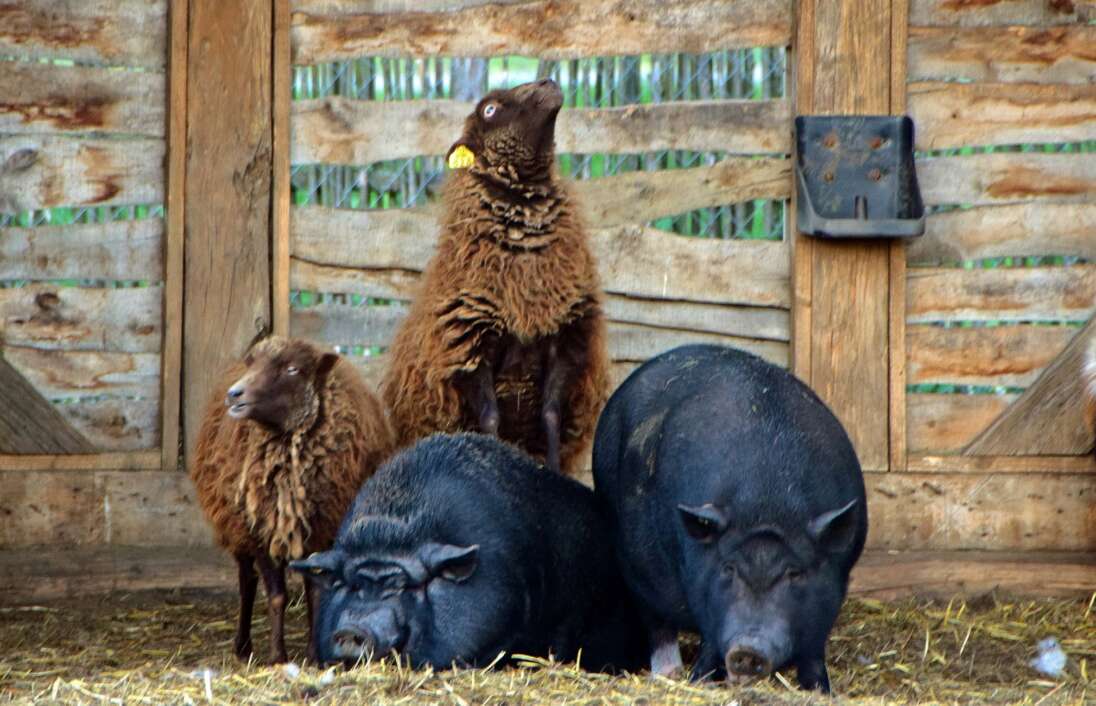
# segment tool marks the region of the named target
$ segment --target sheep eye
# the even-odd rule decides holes
[[[299,368],[295,366],[289,366],[286,370],[287,375],[295,375],[299,374]]]
[[[495,115],[497,111],[497,105],[494,103],[489,103],[483,108],[482,112],[484,119],[489,119]]]

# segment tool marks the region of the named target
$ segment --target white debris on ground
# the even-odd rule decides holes
[[[294,661],[284,664],[283,669],[286,677],[291,680],[295,680],[300,676],[301,668]]]
[[[1061,676],[1067,661],[1067,657],[1056,638],[1051,637],[1042,640],[1037,644],[1038,656],[1030,660],[1030,665],[1044,675],[1055,678]]]

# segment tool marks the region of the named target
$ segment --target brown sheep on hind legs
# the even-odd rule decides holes
[[[563,99],[559,87],[548,79],[488,94],[466,120],[462,136],[449,151],[450,166],[459,167],[447,180],[438,249],[425,271],[417,296],[389,351],[390,364],[382,388],[402,446],[434,432],[483,431],[512,442],[545,461],[549,469],[572,472],[577,457],[588,444],[608,392],[608,360],[596,267],[575,204],[554,171],[554,126]]]
[[[1094,335],[1089,342],[1082,373],[1082,394],[1084,398],[1085,419],[1088,427],[1092,434],[1094,441],[1092,452],[1096,457],[1096,335]]]
[[[270,659],[275,662],[286,661],[283,624],[286,598],[285,569],[287,562],[330,547],[342,518],[363,482],[394,449],[394,437],[380,403],[349,363],[332,353],[324,353],[304,341],[272,337],[254,344],[243,360],[229,371],[205,412],[191,468],[199,500],[221,546],[236,558],[239,575],[240,609],[235,651],[241,659],[251,654],[251,617],[257,585],[256,563],[267,593],[271,628]],[[315,649],[311,632],[314,595],[305,582],[309,619],[309,657],[315,659]]]

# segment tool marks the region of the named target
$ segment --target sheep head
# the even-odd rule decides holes
[[[453,167],[471,166],[472,170],[497,176],[504,175],[510,180],[526,182],[550,179],[554,152],[554,134],[556,119],[563,102],[562,93],[558,85],[550,79],[543,79],[506,90],[496,90],[489,93],[478,103],[475,110],[466,120],[462,136],[449,150],[447,157]],[[472,165],[467,164],[464,159],[472,160]]]
[[[304,341],[273,336],[258,342],[250,349],[244,359],[245,373],[228,389],[225,401],[230,416],[238,420],[250,420],[281,432],[287,432],[303,428],[315,420],[319,407],[319,395],[327,375],[339,358],[337,354],[321,351]]]

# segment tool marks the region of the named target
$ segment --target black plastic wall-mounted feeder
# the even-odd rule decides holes
[[[796,118],[797,157],[795,167],[797,186],[797,225],[800,232],[827,238],[915,237],[923,234],[925,226],[924,206],[918,185],[913,156],[914,132],[912,120],[907,116],[801,116]]]

